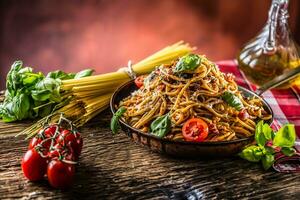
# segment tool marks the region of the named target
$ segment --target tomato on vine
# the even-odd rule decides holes
[[[29,150],[34,148],[35,147],[43,141],[42,138],[36,137],[35,137],[30,140],[28,148]]]
[[[43,178],[46,173],[47,166],[47,162],[46,158],[41,157],[41,156],[37,151],[35,148],[28,150],[25,154],[22,160],[21,165],[23,173],[26,178],[31,181],[37,181],[43,179]]]
[[[50,126],[44,130],[44,136],[47,138],[53,137],[54,136],[56,131],[59,131],[59,127],[56,125],[52,125]]]
[[[48,164],[47,171],[48,180],[51,186],[55,188],[62,189],[68,188],[71,184],[72,184],[75,171],[75,169],[74,165],[66,163],[63,162],[63,161],[56,159],[57,160],[53,160]]]
[[[24,175],[28,180],[33,181],[37,181],[43,179],[46,174],[47,174],[49,184],[56,188],[63,189],[69,187],[72,183],[75,169],[75,165],[81,153],[83,141],[81,136],[70,120],[64,118],[62,114],[58,124],[44,125],[45,128],[41,129],[35,137],[31,139],[28,146],[28,150],[22,159],[21,165]],[[65,127],[65,121],[69,125],[69,129]]]
[[[83,142],[81,135],[77,132],[75,133],[68,130],[63,130],[60,134],[57,140],[57,143],[59,143],[65,146],[65,145],[69,145],[73,150],[75,156],[77,159],[80,155],[82,150]]]

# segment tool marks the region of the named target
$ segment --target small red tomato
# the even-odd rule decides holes
[[[49,150],[51,151],[48,152],[48,157],[51,158],[58,158],[61,154],[62,156],[63,150],[64,150],[62,145],[58,143],[56,144],[55,144],[53,148]]]
[[[55,159],[57,160],[53,160],[48,164],[47,171],[48,180],[51,186],[55,188],[62,189],[64,189],[68,187],[72,184],[74,175],[75,169],[74,165],[65,163],[63,161],[59,160]]]
[[[69,141],[73,141],[77,138],[75,138],[75,133],[74,135],[71,131],[64,129],[66,130],[62,130],[59,135],[56,141],[56,142],[61,144],[65,146]]]
[[[28,150],[32,149],[42,142],[42,139],[38,137],[34,137],[34,139],[33,137],[29,143],[28,149],[30,149]]]
[[[43,179],[47,169],[47,161],[45,158],[41,157],[39,153],[34,149],[29,149],[25,154],[22,160],[21,165],[24,176],[31,181],[37,181]]]
[[[57,125],[52,125],[50,126],[44,130],[44,135],[46,138],[53,137],[57,129],[59,132],[58,128],[59,129]]]
[[[143,76],[138,76],[134,81],[137,87],[140,88],[144,85],[144,82],[145,76],[141,75]]]
[[[78,161],[78,159],[81,154],[82,149],[83,145],[83,140],[80,134],[78,133],[76,133],[76,149],[74,149],[75,157],[77,159]]]
[[[68,152],[64,155],[64,159],[69,161],[73,161],[73,162],[77,160],[75,157],[75,156],[73,152],[70,151]]]
[[[48,150],[51,144],[51,139],[47,137],[44,137],[43,134],[44,131],[42,130],[40,130],[37,136],[33,138],[32,139],[29,144],[29,149],[30,149],[38,145],[39,143],[43,147],[45,151],[49,151]]]
[[[68,145],[72,148],[76,159],[80,156],[83,144],[83,141],[81,136],[78,132],[74,134],[74,133],[68,130],[63,130],[60,134],[57,140],[57,143],[59,143],[63,145],[63,146]]]

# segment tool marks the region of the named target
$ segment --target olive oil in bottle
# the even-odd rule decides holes
[[[271,6],[267,23],[260,33],[248,43],[245,46],[240,52],[237,58],[239,67],[250,81],[258,85],[261,85],[284,73],[288,70],[296,67],[300,65],[299,48],[291,35],[288,23],[288,0],[273,0]]]

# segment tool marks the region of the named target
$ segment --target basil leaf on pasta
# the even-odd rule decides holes
[[[169,114],[167,114],[162,116],[161,116],[157,118],[151,123],[150,128],[152,134],[157,136],[161,138],[163,137],[170,131],[171,127],[171,120]]]
[[[183,56],[177,63],[174,70],[175,73],[179,73],[184,72],[193,71],[198,68],[198,67],[201,63],[201,59],[198,55],[194,54],[188,54],[190,55]]]
[[[227,91],[225,91],[222,96],[223,100],[229,105],[233,107],[239,111],[244,107],[241,101],[236,95],[231,92]]]

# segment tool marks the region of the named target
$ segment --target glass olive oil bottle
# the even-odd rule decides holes
[[[248,43],[245,46],[240,52],[237,58],[239,67],[250,81],[258,85],[262,85],[288,70],[296,67],[300,65],[299,48],[291,35],[288,23],[288,0],[273,0],[271,6],[267,23],[260,33]]]

